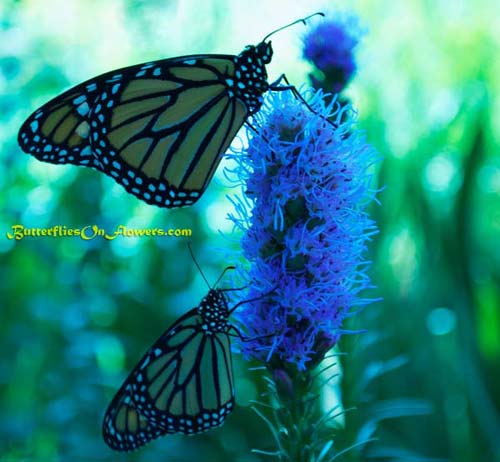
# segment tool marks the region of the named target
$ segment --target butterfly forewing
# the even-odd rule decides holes
[[[21,148],[41,160],[53,163],[84,165],[95,168],[112,177],[128,191],[148,203],[163,207],[178,207],[195,203],[206,189],[224,153],[249,115],[249,107],[234,92],[236,56],[227,55],[194,55],[138,65],[107,73],[80,85],[49,102],[36,112],[23,124],[18,137]]]
[[[99,166],[99,159],[92,155],[89,141],[90,131],[89,112],[99,95],[98,86],[94,83],[84,83],[68,91],[40,108],[27,119],[19,131],[18,142],[24,151],[31,154],[40,160],[56,164],[65,163],[95,167]]]
[[[125,381],[106,412],[103,427],[104,439],[112,449],[127,451],[138,447],[159,436],[170,433],[196,434],[221,425],[232,411],[234,404],[234,388],[230,344],[227,301],[222,290],[211,289],[198,307],[191,310],[175,322],[152,346],[138,363]]]

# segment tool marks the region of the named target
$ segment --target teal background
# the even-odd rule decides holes
[[[249,406],[265,388],[259,371],[249,371],[250,364],[234,357],[238,407],[223,428],[195,437],[171,436],[155,441],[139,452],[122,455],[108,450],[100,436],[103,412],[116,389],[140,356],[174,319],[197,304],[207,288],[189,256],[186,238],[127,238],[83,240],[76,238],[26,238],[18,242],[5,237],[13,224],[36,227],[97,225],[111,231],[118,225],[133,227],[191,228],[193,249],[209,281],[214,281],[228,263],[224,249],[239,247],[226,215],[231,209],[222,165],[205,196],[193,208],[165,211],[141,203],[108,178],[90,169],[43,164],[22,153],[16,142],[18,128],[34,109],[70,86],[111,69],[165,57],[197,53],[236,54],[277,27],[318,10],[348,7],[359,15],[367,31],[357,50],[359,71],[345,93],[359,110],[359,125],[384,158],[378,173],[378,185],[384,187],[371,211],[380,228],[366,256],[374,262],[371,274],[378,288],[369,295],[384,298],[352,321],[348,328],[366,328],[368,333],[345,339],[337,349],[348,353],[337,370],[342,379],[329,381],[321,398],[326,410],[341,398],[344,409],[358,407],[335,420],[338,449],[374,435],[378,441],[344,455],[339,460],[408,460],[500,461],[500,136],[500,44],[499,1],[358,0],[353,2],[240,0],[183,1],[3,0],[0,4],[0,333],[2,357],[0,364],[0,461],[150,461],[154,460],[259,461],[267,457],[251,453],[252,448],[273,449],[271,436]],[[271,81],[284,71],[294,84],[306,83],[309,65],[301,59],[301,38],[307,30],[299,25],[273,36],[275,55],[269,68]]]

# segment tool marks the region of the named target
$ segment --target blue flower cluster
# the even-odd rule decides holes
[[[354,50],[362,35],[356,16],[352,15],[339,15],[331,20],[322,22],[305,36],[303,54],[320,72],[313,72],[310,77],[315,88],[324,88],[333,93],[338,93],[344,88],[353,75],[356,69]]]
[[[265,104],[252,121],[255,130],[248,130],[248,148],[232,156],[237,163],[236,180],[243,187],[243,195],[233,198],[235,213],[230,216],[238,230],[243,232],[241,244],[244,257],[248,263],[240,268],[240,274],[247,289],[244,299],[258,299],[243,305],[235,314],[250,340],[241,343],[243,354],[268,362],[277,367],[284,362],[295,364],[301,371],[320,360],[344,332],[342,326],[343,320],[369,301],[361,297],[360,292],[372,286],[366,272],[368,264],[364,259],[367,241],[377,229],[365,210],[375,193],[371,186],[374,165],[378,159],[377,153],[365,141],[363,135],[354,129],[352,118],[345,116],[350,110],[334,101],[327,105],[321,91],[313,94],[307,105],[289,92],[275,92],[268,95]]]

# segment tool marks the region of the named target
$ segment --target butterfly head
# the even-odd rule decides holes
[[[257,56],[261,59],[264,64],[268,64],[272,61],[273,51],[271,41],[265,42],[263,41],[256,46],[256,52]]]
[[[253,45],[248,45],[240,54],[237,59],[238,62],[245,67],[256,67],[261,68],[271,62],[273,54],[272,46],[270,41],[266,42],[262,42],[255,46]]]

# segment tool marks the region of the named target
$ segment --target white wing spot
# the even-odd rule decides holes
[[[83,157],[86,156],[90,156],[92,153],[91,148],[88,146],[87,146],[81,151],[80,155]]]
[[[78,106],[79,105],[85,101],[86,101],[86,96],[84,95],[80,95],[80,96],[74,99],[73,102],[74,104]]]
[[[87,115],[90,109],[90,108],[87,102],[84,102],[78,106],[77,111],[80,115],[85,116]]]
[[[90,128],[89,124],[85,121],[81,123],[80,123],[76,129],[75,132],[82,138],[88,138],[89,134]]]

